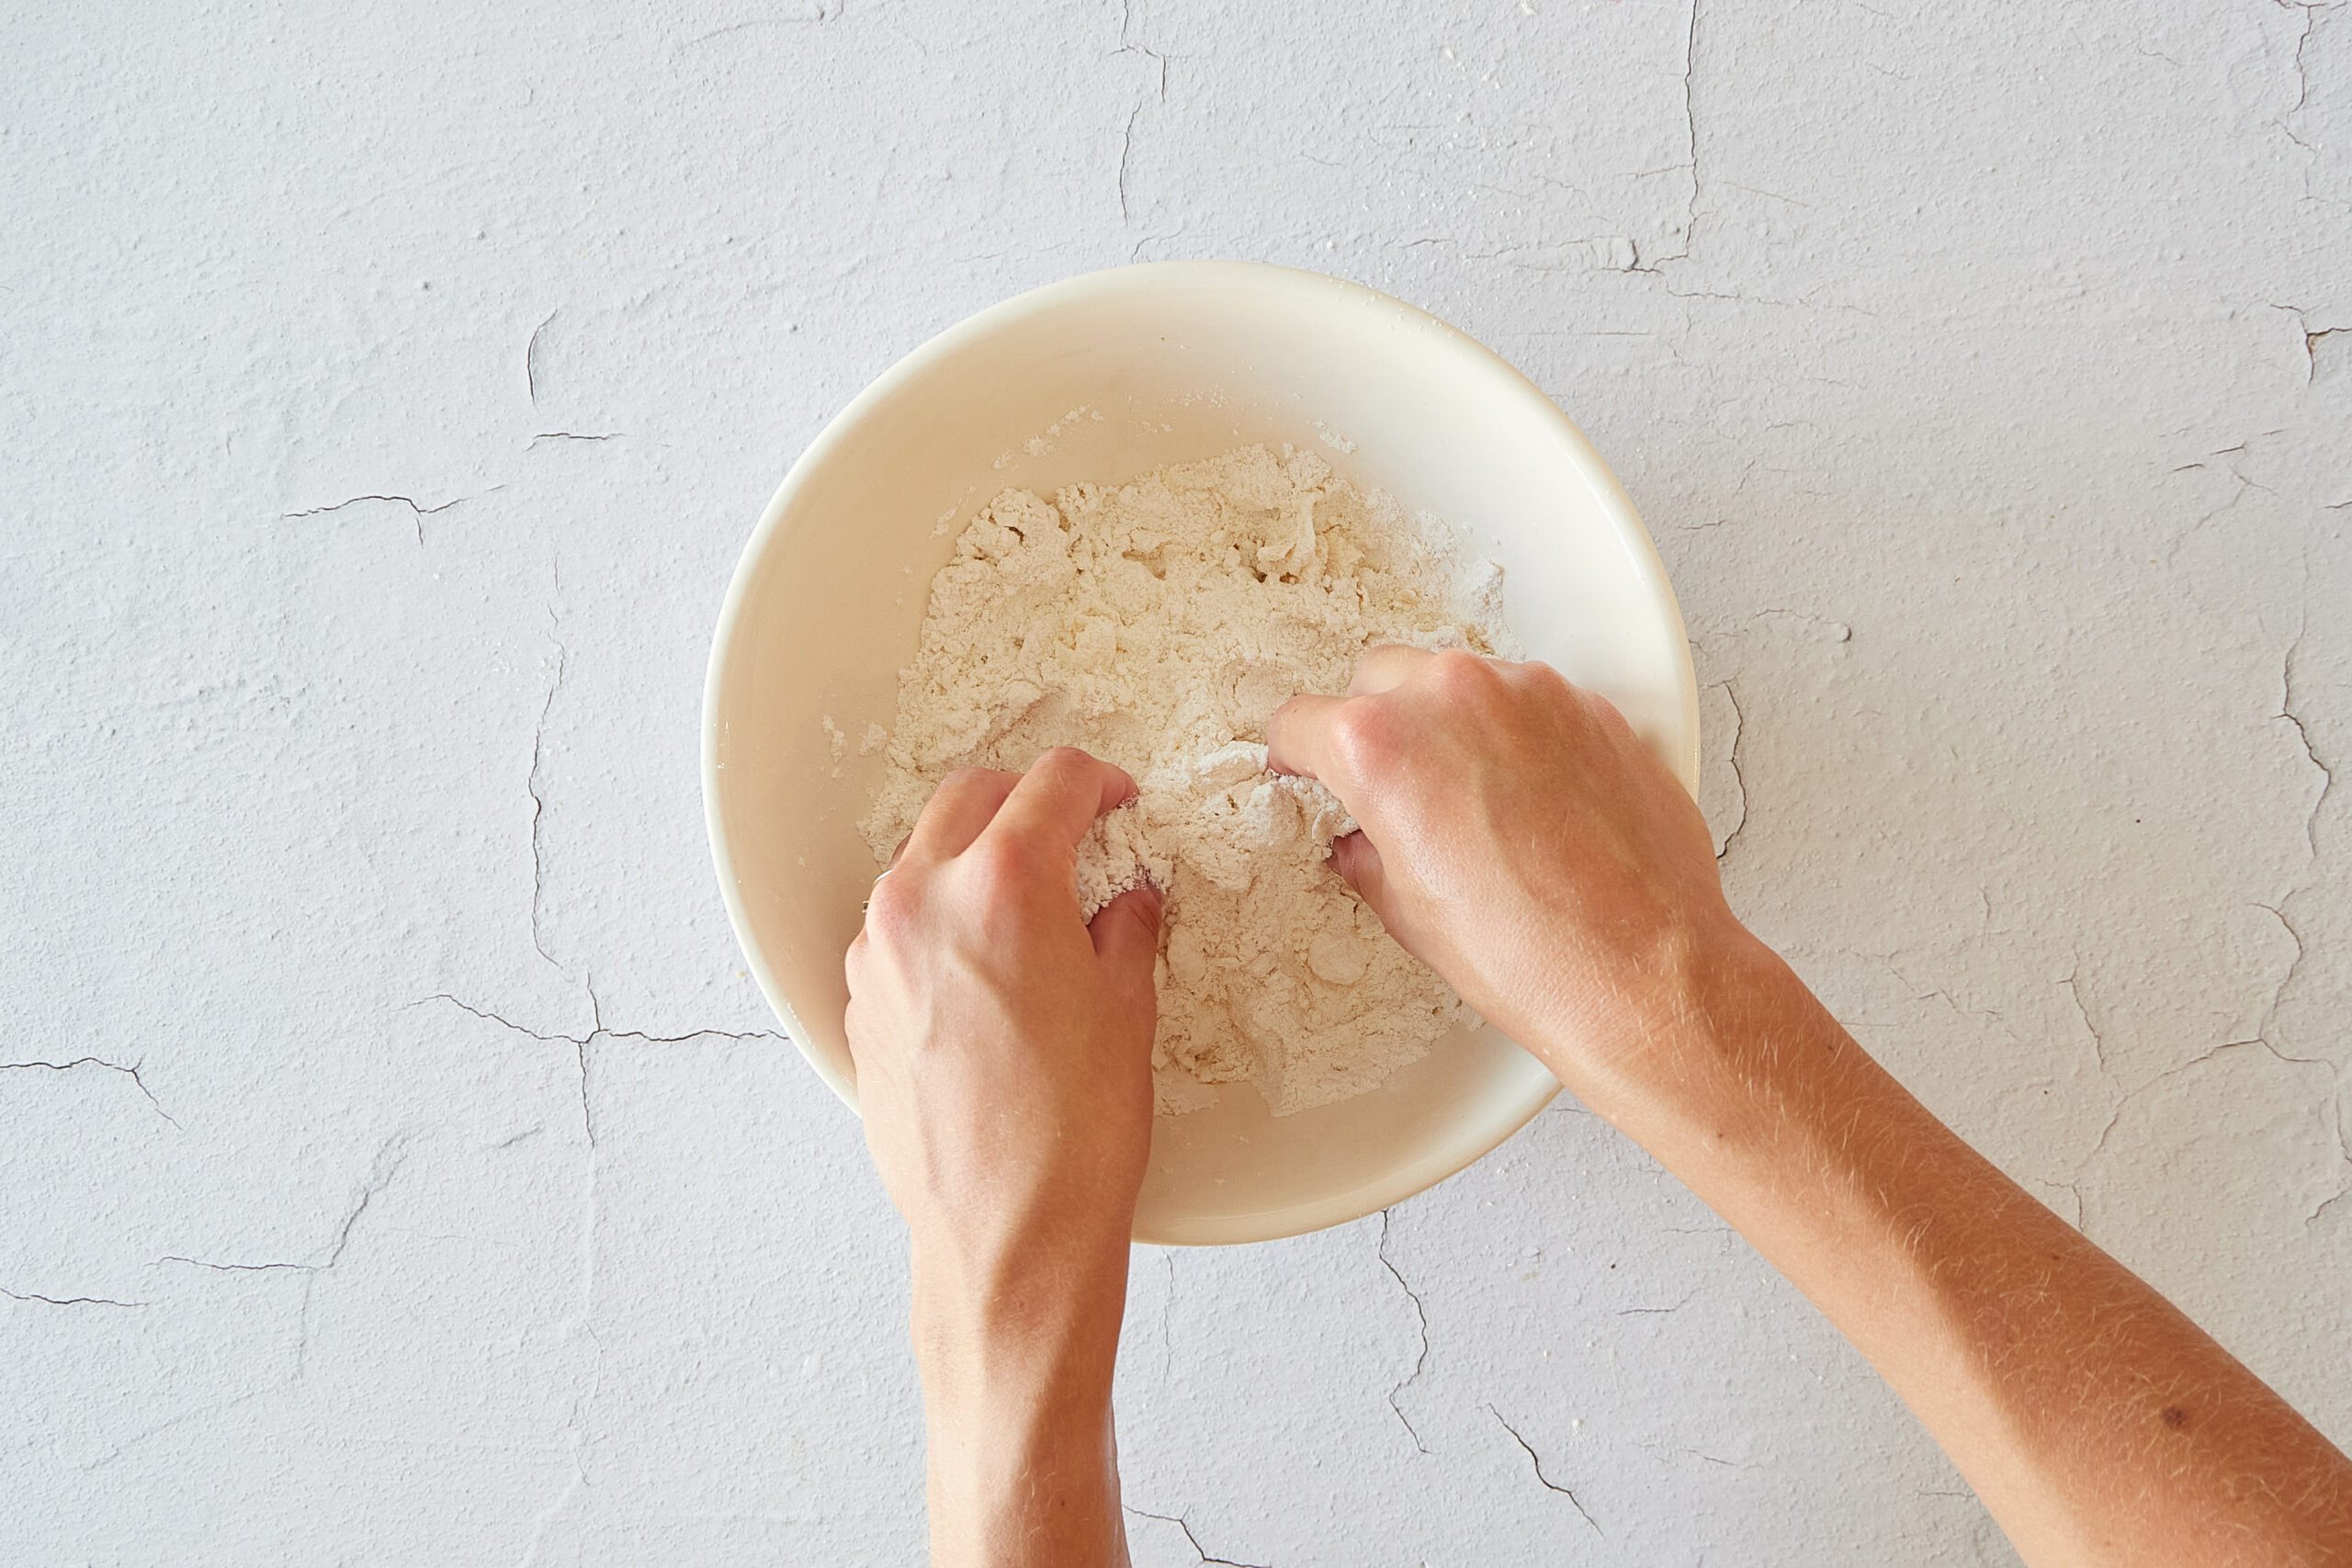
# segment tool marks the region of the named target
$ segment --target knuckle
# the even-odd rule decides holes
[[[1505,666],[1508,676],[1519,686],[1555,704],[1574,700],[1578,690],[1558,670],[1547,663],[1531,660]]]
[[[1396,756],[1400,737],[1396,717],[1386,704],[1356,700],[1334,711],[1330,718],[1329,735],[1331,750],[1343,764],[1361,776],[1380,771]]]
[[[975,766],[965,766],[952,770],[942,778],[934,792],[939,797],[965,793],[989,778],[989,770]]]
[[[1068,783],[1074,788],[1079,781],[1091,775],[1101,765],[1089,753],[1077,747],[1063,745],[1051,748],[1041,753],[1032,766],[1032,772],[1056,783]]]
[[[1431,668],[1431,689],[1446,706],[1489,719],[1512,704],[1524,690],[1510,670],[1498,661],[1463,650],[1448,650],[1433,657]]]
[[[1031,850],[1009,837],[989,835],[978,840],[959,857],[963,871],[979,893],[988,897],[1001,897],[1023,884],[1035,859]]]
[[[1442,693],[1455,696],[1493,692],[1502,684],[1503,678],[1498,665],[1467,650],[1455,649],[1438,651],[1431,656],[1428,665],[1430,683]]]
[[[1631,722],[1618,706],[1607,697],[1596,692],[1571,690],[1572,694],[1593,723],[1602,729],[1621,738],[1631,739],[1635,733]]]
[[[869,895],[865,914],[864,937],[876,942],[887,943],[904,939],[913,931],[921,902],[914,887],[899,874],[890,874],[876,883]]]

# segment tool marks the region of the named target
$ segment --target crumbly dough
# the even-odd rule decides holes
[[[885,775],[862,831],[879,860],[904,837],[939,778],[959,765],[1023,769],[1049,746],[1070,744],[1125,767],[1138,781],[1138,800],[1100,820],[1080,852],[1077,884],[1085,913],[1148,878],[1166,893],[1154,1061],[1159,1109],[1168,1114],[1208,1103],[1217,1084],[1250,1080],[1277,1115],[1334,1101],[1372,1088],[1468,1016],[1458,997],[1396,943],[1327,863],[1330,839],[1352,825],[1320,784],[1267,773],[1263,726],[1275,705],[1297,692],[1343,690],[1361,650],[1383,641],[1503,652],[1499,569],[1482,561],[1464,573],[1437,525],[1408,517],[1390,497],[1348,485],[1315,453],[1253,446],[1118,486],[1072,485],[1051,498],[1008,489],[978,512],[933,583],[917,659],[902,671]]]

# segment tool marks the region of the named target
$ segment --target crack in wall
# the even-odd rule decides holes
[[[40,1069],[61,1073],[73,1071],[86,1066],[93,1066],[129,1077],[157,1114],[177,1130],[183,1127],[164,1107],[144,1083],[141,1072],[143,1061],[127,1066],[95,1056],[83,1056],[62,1063],[37,1060],[0,1063],[0,1071]]]
[[[774,28],[816,25],[835,19],[842,14],[843,6],[840,0],[820,0],[808,13],[796,16],[770,16],[757,17],[731,23],[684,40],[678,45],[680,49],[691,48],[719,38],[749,30]]]
[[[563,966],[555,960],[545,946],[542,934],[544,880],[542,822],[545,802],[538,784],[544,751],[544,736],[552,705],[563,682],[568,665],[568,649],[553,637],[554,611],[551,604],[548,609],[550,630],[547,637],[559,654],[555,672],[548,685],[535,728],[526,790],[532,804],[529,839],[533,875],[530,924],[533,945],[542,959],[560,973]]]
[[[535,434],[528,444],[534,446],[542,442],[554,441],[601,443],[623,437],[628,433],[616,432],[596,433],[580,433],[569,431],[552,431]]]
[[[2330,1207],[2352,1192],[2352,1119],[2347,1119],[2340,1083],[2342,1070],[2335,1062],[2321,1057],[2295,1055],[2283,1051],[2272,1039],[2278,1014],[2309,952],[2301,931],[2285,912],[2285,897],[2278,905],[2256,904],[2276,919],[2293,945],[2294,953],[2272,993],[2254,1036],[2246,1042],[2232,1042],[2231,1045],[2258,1044],[2282,1065],[2320,1066],[2329,1071],[2330,1084],[2327,1109],[2337,1152],[2347,1170],[2345,1182],[2335,1194],[2322,1201],[2303,1220],[2309,1230]]]
[[[2008,1025],[2004,1015],[1997,1010],[1963,1005],[1948,987],[1929,985],[1910,976],[1886,955],[1864,954],[1876,957],[1891,974],[1905,984],[1916,987],[1914,1001],[1938,1000],[1942,1002],[1956,1018],[1973,1018],[1993,1026],[2019,1046],[2031,1044]],[[1986,899],[1987,919],[1989,923],[1989,903]]]
[[[1544,1472],[1541,1458],[1524,1438],[1499,1412],[1490,1402],[1486,1407],[1528,1457],[1538,1482],[1549,1490],[1566,1497],[1578,1514],[1596,1532],[1606,1536],[1605,1532],[1586,1508],[1573,1490],[1551,1480]]]
[[[601,1213],[600,1142],[593,1098],[593,1048],[599,1040],[617,1038],[604,1028],[601,1005],[591,976],[582,977],[592,1013],[592,1031],[584,1036],[533,1036],[566,1040],[573,1044],[578,1074],[578,1102],[585,1146],[582,1171],[577,1311],[564,1324],[566,1333],[576,1328],[592,1345],[589,1385],[572,1400],[562,1434],[574,1472],[562,1492],[536,1517],[520,1568],[532,1568],[540,1555],[548,1527],[592,1484],[585,1462],[585,1426],[587,1410],[600,1393],[604,1362],[601,1340],[593,1323],[597,1256],[596,1235]],[[475,1009],[465,1010],[504,1024],[506,1021]]]
[[[1153,104],[1166,105],[1169,58],[1165,53],[1135,41],[1132,37],[1133,0],[1122,0],[1118,41],[1113,51],[1114,57],[1136,53],[1153,62],[1157,69],[1156,85],[1149,99],[1140,99],[1130,108],[1123,127],[1115,179],[1115,187],[1120,220],[1124,227],[1130,221],[1129,177],[1136,129],[1144,109]]]
[[[2307,630],[2308,607],[2306,604],[2296,635],[2282,656],[2280,712],[2275,717],[2292,725],[2301,742],[2306,761],[2321,774],[2321,786],[2306,817],[2305,830],[2309,860],[2316,862],[2319,857],[2318,825],[2322,811],[2336,780],[2333,767],[2317,750],[2307,722],[2298,707],[2296,672],[2297,663]]]
[[[1635,1446],[1656,1453],[1686,1456],[1717,1466],[1745,1472],[1763,1472],[1770,1469],[1769,1465],[1734,1461],[1687,1447],[1636,1440]]]
[[[1203,1547],[1185,1516],[1160,1514],[1122,1504],[1123,1511],[1142,1517],[1175,1525],[1182,1533],[1204,1568],[1271,1568],[1266,1564],[1254,1564],[1211,1554]]]
[[[392,503],[405,506],[411,511],[415,542],[420,548],[424,547],[423,519],[504,489],[503,483],[471,494],[458,496],[429,507],[406,495],[371,493],[354,496],[329,504],[281,513],[281,520],[297,520],[328,514],[367,502]]]
[[[1679,1301],[1666,1306],[1640,1306],[1617,1309],[1612,1315],[1668,1315],[1678,1312],[1694,1301],[1700,1292],[1701,1287],[1695,1287]]]
[[[2284,912],[2283,900],[2280,906],[2257,903],[2253,907],[2265,910],[2276,919],[2293,945],[2294,953],[2276,987],[2256,1032],[2266,1044],[2288,990],[2297,977],[2307,953],[2305,942],[2300,931]]]
[[[538,403],[536,377],[536,354],[540,336],[560,312],[560,306],[550,311],[534,329],[526,341],[525,362],[527,397],[531,406],[536,409]]]
[[[285,1271],[315,1274],[332,1270],[341,1260],[360,1218],[397,1175],[407,1157],[407,1147],[417,1131],[412,1127],[394,1134],[380,1147],[353,1204],[340,1223],[323,1258],[316,1261],[291,1260],[254,1263],[226,1263],[182,1255],[165,1255],[156,1259],[156,1264],[176,1263],[219,1272],[240,1273]]]
[[[1430,1451],[1419,1437],[1416,1427],[1401,1408],[1400,1394],[1421,1376],[1431,1348],[1425,1305],[1419,1294],[1409,1285],[1390,1257],[1388,1250],[1391,1235],[1391,1210],[1385,1207],[1382,1211],[1376,1254],[1379,1263],[1411,1303],[1416,1316],[1419,1346],[1412,1368],[1405,1378],[1392,1386],[1386,1396],[1386,1403],[1419,1452],[1425,1455]]]
[[[2346,1182],[2335,1195],[2322,1201],[2305,1219],[2304,1224],[2306,1230],[2313,1229],[2327,1211],[2352,1195],[2352,1171],[2347,1171]],[[2347,1164],[2352,1166],[2352,1155],[2347,1155]]]
[[[1690,190],[1682,255],[1686,259],[1693,250],[1700,219],[1702,191],[1702,142],[1696,125],[1694,76],[1699,47],[1702,0],[1690,0],[1681,82],[1688,149]]]
[[[2080,957],[2077,952],[2074,956],[2074,969],[2055,984],[2067,991],[2080,1021],[2093,1041],[2096,1063],[2101,1074],[2112,1084],[2117,1081],[2107,1056],[2103,1034],[2090,1015],[2081,994],[2079,976]]]
[[[1140,104],[1129,111],[1123,131],[1121,146],[1115,178],[1115,185],[1121,224],[1125,225],[1129,220],[1130,212],[1127,186],[1135,127],[1142,110]]]
[[[1162,1352],[1162,1377],[1171,1374],[1175,1362],[1175,1355],[1173,1348],[1172,1323],[1177,1281],[1176,1257],[1173,1248],[1165,1248],[1162,1252],[1166,1276],[1159,1325]]]
[[[1676,291],[1663,270],[1668,264],[1691,258],[1702,199],[1702,140],[1697,129],[1695,78],[1703,0],[1690,0],[1686,28],[1684,58],[1679,77],[1688,154],[1685,161],[1634,172],[1628,178],[1642,179],[1679,172],[1687,173],[1690,187],[1679,250],[1644,261],[1638,240],[1627,238],[1629,254],[1623,265],[1612,269],[1659,276],[1668,294],[1677,298],[1742,299],[1736,295]],[[1784,301],[1753,301],[1777,304]]]
[[[2301,27],[2293,51],[2292,62],[2298,90],[2295,101],[2275,123],[2289,139],[2308,152],[2314,150],[2286,122],[2301,113],[2308,102],[2309,85],[2305,55],[2314,29],[2317,12],[2327,7],[2312,0],[2275,0],[2282,9],[2300,10],[2302,14]]]
[[[536,1031],[442,991],[408,1004],[411,1008],[442,1001],[475,1018],[543,1043],[571,1044],[577,1076],[577,1102],[584,1147],[581,1179],[578,1308],[563,1326],[567,1334],[576,1329],[594,1347],[589,1387],[572,1402],[563,1435],[574,1472],[562,1492],[537,1516],[522,1562],[523,1568],[537,1562],[549,1527],[592,1484],[585,1461],[587,1412],[600,1393],[605,1359],[593,1317],[597,1265],[597,1235],[601,1213],[601,1132],[594,1100],[598,1045],[626,1041],[655,1045],[683,1044],[698,1039],[782,1040],[786,1037],[773,1031],[745,1032],[702,1030],[676,1036],[657,1036],[642,1031],[616,1031],[605,1026],[599,995],[590,974],[582,980],[591,1010],[591,1029],[582,1035]],[[503,1141],[497,1147],[507,1148],[544,1131],[535,1126]],[[1163,1306],[1162,1339],[1172,1360],[1172,1336]],[[1173,1286],[1173,1255],[1170,1258],[1171,1301]]]
[[[1802,635],[1822,634],[1819,640],[1834,645],[1850,643],[1854,637],[1851,624],[1804,611],[1773,606],[1758,610],[1747,617],[1747,623],[1770,622],[1776,625],[1793,624],[1793,628]],[[1742,484],[1746,482],[1747,473],[1744,471]]]
[[[700,1029],[674,1036],[661,1036],[639,1031],[616,1031],[602,1027],[601,1009],[591,990],[591,1003],[596,1024],[590,1034],[546,1033],[527,1028],[489,1010],[477,1007],[446,992],[434,993],[405,1005],[413,1009],[435,1001],[445,1002],[474,1017],[545,1043],[568,1043],[582,1048],[600,1040],[616,1042],[628,1041],[655,1045],[682,1044],[707,1038],[743,1041],[752,1040],[786,1041],[789,1036],[775,1031],[734,1032],[716,1029]],[[522,1134],[508,1142],[519,1142]]]
[[[2094,1165],[2103,1155],[2108,1140],[2120,1122],[2123,1111],[2136,1091],[2120,1089],[2110,1106],[2109,1116],[2092,1146],[2068,1172],[2064,1181],[2051,1181],[2052,1185],[2070,1193],[2075,1203],[2075,1225],[2079,1230],[2085,1230],[2087,1208],[2079,1185]]]
[[[1726,756],[1738,802],[1738,817],[1725,835],[1714,856],[1718,863],[1723,863],[1747,823],[1748,812],[1747,794],[1740,761],[1740,751],[1745,731],[1744,711],[1737,697],[1734,682],[1728,678],[1716,683],[1732,707],[1734,717],[1732,739]]]
[[[598,1141],[591,1095],[591,1066],[589,1054],[594,1043],[603,1035],[601,1006],[590,986],[593,1027],[590,1034],[574,1042],[578,1072],[579,1100],[582,1129],[593,1163]]]
[[[93,1305],[124,1308],[142,1308],[152,1304],[144,1301],[131,1302],[88,1296],[56,1297],[39,1292],[21,1292],[0,1286],[0,1296],[23,1303],[39,1303],[61,1307]]]
[[[1130,249],[1130,263],[1137,263],[1143,260],[1143,252],[1147,246],[1170,241],[1179,237],[1184,232],[1185,225],[1181,220],[1175,228],[1164,233],[1149,233],[1138,237]]]
[[[2316,377],[2318,346],[2324,340],[2352,330],[2352,328],[2335,327],[2312,330],[2306,325],[2303,332],[2308,365],[2307,386],[2315,383]]]
[[[2076,1228],[2081,1228],[2084,1204],[2079,1183],[2103,1156],[2109,1141],[2128,1106],[2152,1090],[2188,1071],[2205,1065],[2229,1052],[2259,1048],[2283,1066],[2312,1066],[2329,1071],[2333,1082],[2336,1065],[2324,1058],[2290,1055],[2259,1032],[2252,1036],[2218,1043],[2192,1057],[2161,1069],[2133,1087],[2122,1089],[2110,1108],[2110,1116],[2089,1151],[2068,1171],[2066,1180],[2050,1183],[2074,1195],[2077,1207]],[[2340,1105],[2335,1107],[2335,1135],[2348,1165],[2352,1165],[2352,1143],[2347,1142]],[[2320,1206],[2322,1211],[2337,1200],[2332,1197]],[[2316,1217],[2317,1212],[2305,1219],[2307,1227]]]
[[[2249,493],[2257,491],[2274,494],[2269,488],[2249,479],[2233,464],[2225,466],[2237,486],[2228,500],[2198,517],[2169,541],[2165,559],[2166,568],[2176,565],[2182,551],[2191,540],[2220,518],[2234,510]],[[2210,464],[2199,462],[2180,466],[2170,471],[2176,474],[2205,469]]]
[[[2324,340],[2352,330],[2343,327],[2312,328],[2308,310],[2304,307],[2273,302],[2267,307],[2292,316],[2301,335],[2307,360],[2306,389],[2315,384],[2317,372],[2317,355],[2319,345]]]

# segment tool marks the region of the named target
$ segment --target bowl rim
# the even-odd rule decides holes
[[[757,566],[782,531],[792,500],[872,410],[963,346],[1071,301],[1102,295],[1212,283],[1293,296],[1304,306],[1366,305],[1399,312],[1435,331],[1469,369],[1493,379],[1497,396],[1517,400],[1553,427],[1627,550],[1668,637],[1679,690],[1681,744],[1668,764],[1695,799],[1699,768],[1698,693],[1685,621],[1656,546],[1625,490],[1582,431],[1530,378],[1486,344],[1426,310],[1362,283],[1272,263],[1228,260],[1146,262],[1085,273],[1024,291],[947,327],[900,357],[835,412],[789,467],[739,555],[718,616],[705,671],[700,753],[705,822],[719,888],[736,944],[755,984],[807,1063],[852,1111],[858,1110],[854,1083],[810,1049],[806,1030],[753,940],[719,804],[719,704],[723,672]],[[1439,1169],[1409,1162],[1383,1179],[1329,1196],[1255,1211],[1136,1230],[1134,1240],[1162,1245],[1216,1245],[1281,1239],[1366,1217],[1459,1174],[1516,1134],[1562,1090],[1554,1080],[1533,1088],[1485,1127],[1458,1159],[1449,1156]]]

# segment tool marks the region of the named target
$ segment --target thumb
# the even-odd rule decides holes
[[[1164,897],[1158,888],[1147,883],[1118,896],[1098,911],[1089,928],[1096,953],[1113,985],[1148,1010],[1153,1004],[1153,976]]]
[[[1379,852],[1360,829],[1332,840],[1329,857],[1335,869],[1394,932],[1395,928],[1384,864]]]

